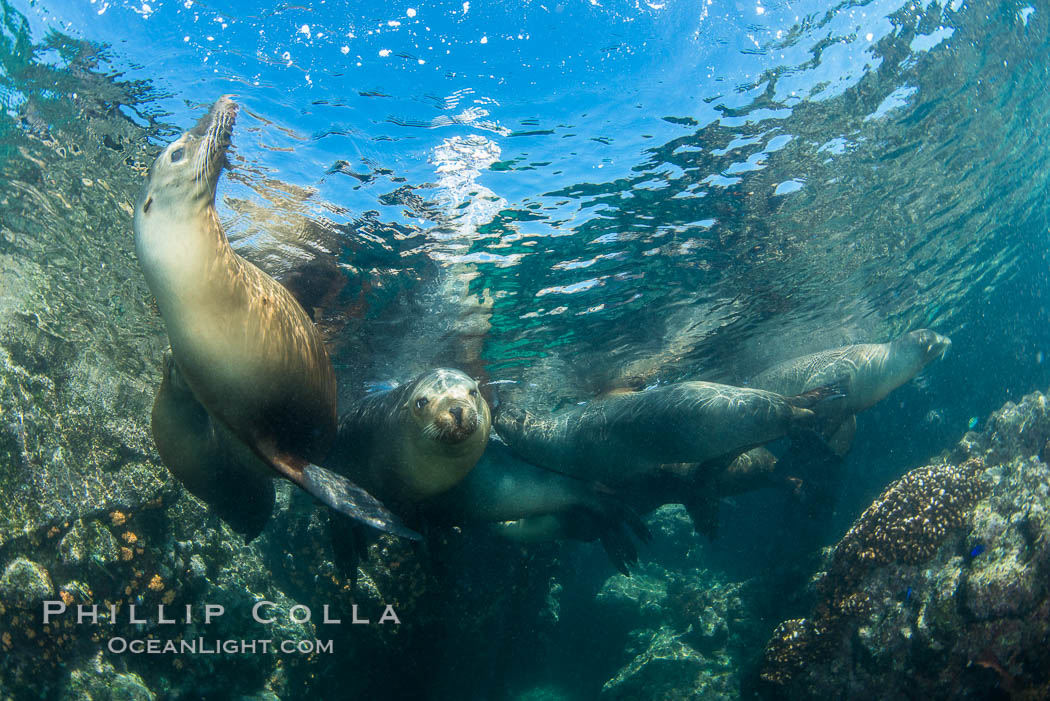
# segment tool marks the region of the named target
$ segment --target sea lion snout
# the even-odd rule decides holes
[[[479,424],[479,416],[476,408],[469,404],[456,401],[444,411],[437,413],[433,419],[435,426],[439,428],[438,438],[442,443],[458,443],[473,435]]]
[[[163,150],[154,161],[136,204],[135,219],[136,240],[143,236],[145,249],[157,244],[156,237],[163,237],[170,231],[172,222],[194,222],[214,205],[215,189],[222,170],[228,166],[228,156],[238,106],[227,96],[218,100],[193,128],[185,132]]]
[[[461,426],[463,422],[463,408],[460,406],[456,406],[451,408],[450,408],[449,412],[454,418],[457,426]]]
[[[946,356],[951,347],[951,340],[947,337],[929,329],[920,329],[909,334],[923,351],[924,357],[931,360],[934,358]]]

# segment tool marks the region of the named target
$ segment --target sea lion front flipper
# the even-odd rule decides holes
[[[833,431],[844,419],[847,406],[849,383],[848,378],[839,378],[832,382],[787,398],[788,403],[794,408],[794,416],[796,427],[805,430],[814,430],[824,435],[830,435]]]
[[[314,497],[339,512],[387,533],[415,540],[421,540],[421,536],[405,526],[399,518],[391,512],[376,498],[346,478],[331,471],[312,463],[307,463],[297,474],[292,476],[293,480]]]
[[[845,400],[848,396],[849,386],[849,378],[840,377],[833,381],[789,398],[789,400],[794,406],[803,408],[814,409],[823,405],[823,411],[829,413],[836,410],[841,411],[845,406]]]

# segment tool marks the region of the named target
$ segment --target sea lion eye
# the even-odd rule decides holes
[[[174,150],[171,154],[170,159],[172,163],[175,163],[182,159],[184,153],[184,149],[180,147],[180,148]]]
[[[472,397],[477,397],[478,393],[477,389],[471,389],[468,394]]]
[[[425,397],[421,397],[416,400],[416,409],[423,409],[428,403],[428,399]]]

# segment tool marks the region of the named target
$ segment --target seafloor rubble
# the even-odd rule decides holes
[[[1050,455],[1050,413],[1045,395],[1036,392],[993,413],[982,433],[967,433],[957,447],[929,465],[915,469],[889,486],[831,551],[813,584],[814,603],[807,616],[782,622],[767,642],[758,687],[771,697],[804,698],[1048,698],[1050,688],[1050,468],[1045,461]]]
[[[732,582],[710,570],[691,568],[675,572],[650,563],[630,577],[616,575],[608,579],[597,595],[596,605],[602,615],[619,621],[628,632],[622,657],[627,662],[601,689],[600,698],[604,701],[643,699],[732,699],[740,697],[741,669],[738,662],[759,639],[761,627],[755,617],[747,590],[753,584]],[[683,513],[663,512],[657,518],[664,521],[678,518],[689,521]]]

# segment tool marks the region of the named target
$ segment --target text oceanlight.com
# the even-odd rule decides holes
[[[288,640],[276,641],[269,639],[250,640],[220,639],[208,640],[201,638],[190,640],[128,639],[121,637],[115,637],[110,639],[107,645],[109,652],[117,654],[127,653],[140,654],[265,654],[277,652],[293,654],[333,653],[333,640]]]
[[[201,636],[191,639],[128,638],[117,636],[110,638],[106,646],[109,652],[117,654],[260,654],[275,653],[296,654],[333,653],[333,640],[218,639]],[[127,623],[133,625],[169,625],[201,623],[208,626],[226,614],[225,607],[219,604],[187,605],[181,608],[158,605],[148,611],[141,611],[133,604],[125,608],[114,605],[107,608],[96,605],[76,605],[76,625],[91,625]],[[282,618],[298,625],[314,620],[313,611],[306,605],[294,605],[284,612],[273,602],[263,600],[256,603],[251,610],[251,618],[258,624],[271,624]],[[44,601],[42,620],[45,625],[56,619],[74,615],[62,600]],[[353,604],[347,622],[351,625],[371,625],[374,621],[359,610],[359,605]],[[392,606],[386,604],[374,624],[401,624]],[[324,605],[317,623],[324,625],[341,625],[343,620],[333,615],[328,604]]]

